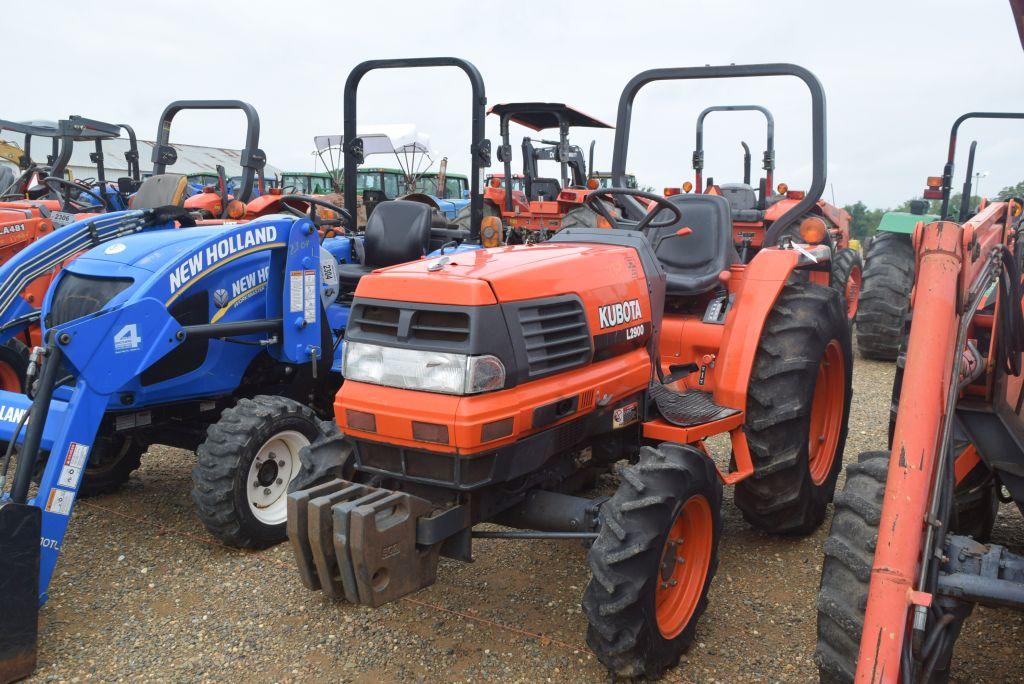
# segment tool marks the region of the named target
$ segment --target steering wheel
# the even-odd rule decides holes
[[[87,185],[78,181],[72,181],[58,177],[45,177],[42,182],[51,192],[62,198],[62,210],[66,210],[72,213],[89,212],[96,210],[107,211],[107,202],[91,188]],[[85,195],[97,201],[93,204],[87,204],[80,199]],[[61,187],[67,188],[66,192],[62,192]]]
[[[584,204],[603,218],[615,229],[624,228],[639,231],[643,231],[648,228],[666,228],[682,221],[682,214],[678,207],[668,201],[665,197],[631,188],[619,188],[613,187],[594,190],[586,197]],[[623,225],[615,218],[600,199],[606,196],[616,195],[631,196],[649,200],[655,203],[656,207],[652,209],[636,224]],[[672,214],[670,218],[658,221],[653,220],[661,212],[661,208],[667,210]]]
[[[289,213],[301,218],[309,218],[320,233],[323,240],[339,232],[333,229],[340,227],[343,234],[347,228],[351,228],[353,224],[351,213],[346,209],[320,198],[301,194],[283,195],[280,200],[282,207]],[[339,218],[324,219],[320,217],[316,209],[317,205],[337,214]],[[287,203],[289,200],[300,201],[309,205],[309,209],[305,212]]]

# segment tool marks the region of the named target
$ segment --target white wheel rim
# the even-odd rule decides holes
[[[285,431],[275,435],[265,442],[257,453],[250,466],[245,483],[247,500],[253,516],[261,523],[268,525],[278,525],[286,522],[287,512],[287,493],[289,484],[299,472],[299,450],[310,445],[310,440],[304,435],[296,431]]]

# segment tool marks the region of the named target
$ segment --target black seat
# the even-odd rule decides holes
[[[431,224],[431,207],[419,202],[395,200],[379,203],[368,220],[363,241],[362,263],[340,264],[338,269],[339,283],[342,293],[354,290],[361,277],[376,268],[394,265],[418,259],[428,252]]]
[[[719,274],[739,261],[732,239],[732,217],[729,203],[723,196],[698,194],[677,194],[667,199],[682,212],[682,221],[665,228],[647,229],[646,234],[655,250],[656,256],[667,274],[667,295],[672,296],[692,296],[708,292],[719,286]],[[675,236],[676,231],[687,226],[694,232],[684,236]],[[669,213],[663,209],[657,220],[663,220]]]
[[[756,222],[763,219],[763,213],[757,207],[757,194],[753,187],[744,183],[734,183],[730,184],[723,184],[719,187],[723,195],[729,201],[733,220],[743,222]]]
[[[539,201],[543,195],[543,200],[552,201],[556,200],[561,190],[561,186],[558,180],[549,178],[535,178],[530,182],[529,201]]]

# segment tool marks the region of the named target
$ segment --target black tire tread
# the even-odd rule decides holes
[[[910,235],[884,232],[878,234],[872,239],[867,251],[862,278],[862,288],[856,321],[858,350],[866,358],[888,361],[896,360],[903,334],[904,320],[909,308],[909,299],[914,280],[915,260]]]
[[[854,679],[872,566],[878,537],[878,530],[889,462],[889,453],[880,451],[861,453],[858,462],[848,465],[845,487],[835,500],[835,512],[830,531],[823,548],[825,556],[818,599],[817,644],[814,657],[819,669],[820,681],[827,683],[851,683]]]
[[[656,448],[643,447],[637,464],[621,468],[620,488],[601,508],[602,524],[601,533],[588,554],[592,578],[584,594],[582,606],[589,623],[587,640],[590,647],[615,676],[657,678],[668,668],[675,665],[683,652],[692,645],[698,620],[707,607],[707,592],[717,568],[717,548],[721,525],[720,510],[722,487],[711,460],[691,447],[665,443]],[[657,579],[657,566],[675,504],[698,492],[705,495],[712,509],[714,533],[710,563],[704,589],[693,616],[685,629],[673,640],[664,639],[653,622],[651,601]]]
[[[199,517],[208,531],[225,544],[241,548],[265,548],[286,539],[285,525],[280,525],[279,533],[266,529],[259,529],[247,523],[238,507],[247,504],[236,496],[239,471],[243,466],[247,468],[246,454],[252,455],[262,444],[255,444],[254,439],[260,427],[269,420],[297,416],[316,426],[319,422],[311,408],[290,399],[278,396],[258,395],[250,399],[240,399],[236,405],[223,411],[219,421],[208,428],[206,440],[197,449],[197,462],[192,472],[193,486],[191,495]]]
[[[852,357],[849,325],[839,295],[835,290],[807,282],[791,281],[784,288],[766,321],[749,383],[745,432],[755,470],[753,475],[736,485],[735,502],[749,523],[762,530],[777,534],[808,534],[824,521],[827,505],[831,500],[841,465],[851,401]],[[846,366],[846,387],[843,425],[830,474],[820,486],[813,485],[808,464],[808,433],[814,383],[820,359],[829,341],[838,339],[843,349]]]

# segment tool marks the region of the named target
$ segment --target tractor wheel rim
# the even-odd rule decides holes
[[[710,562],[713,537],[713,525],[710,502],[702,495],[694,495],[685,502],[674,519],[664,546],[658,571],[655,579],[658,583],[655,595],[656,617],[659,631],[665,639],[672,639],[678,636],[688,625],[702,596]]]
[[[847,306],[847,318],[852,321],[855,317],[857,312],[862,282],[862,273],[860,268],[854,267],[850,273],[845,286],[845,298]]]
[[[19,374],[7,363],[0,361],[0,390],[22,393],[22,383]]]
[[[245,482],[246,496],[251,513],[260,523],[273,526],[286,523],[287,511],[287,493],[289,484],[299,472],[299,452],[302,448],[310,445],[310,440],[298,431],[284,431],[274,435],[263,444],[250,465]]]
[[[837,340],[831,340],[827,346],[823,357],[819,365],[813,394],[809,436],[809,470],[814,485],[820,485],[825,482],[831,472],[839,441],[845,405],[845,363],[841,346]]]

